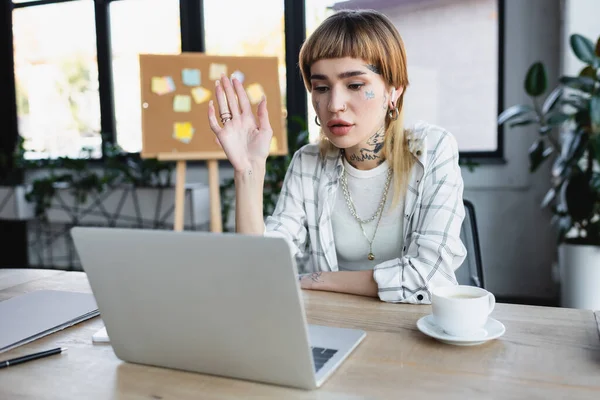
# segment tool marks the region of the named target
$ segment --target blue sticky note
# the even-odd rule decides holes
[[[183,69],[182,72],[182,80],[185,85],[190,86],[199,86],[201,82],[201,79],[200,70],[196,69]]]

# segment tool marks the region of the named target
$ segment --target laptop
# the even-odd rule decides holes
[[[315,389],[322,385],[367,335],[361,330],[307,324],[297,274],[297,268],[287,243],[281,238],[222,233],[95,227],[73,227],[71,234],[83,268],[86,273],[116,356],[123,361],[305,389]]]

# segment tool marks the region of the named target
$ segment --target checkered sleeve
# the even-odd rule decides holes
[[[374,278],[378,285],[379,298],[384,301],[423,304],[431,303],[431,288],[438,286],[453,285],[457,283],[454,272],[465,260],[466,250],[460,238],[460,232],[465,213],[463,201],[463,182],[460,167],[458,163],[458,146],[453,136],[445,132],[436,145],[423,177],[423,195],[417,202],[414,217],[418,219],[412,223],[413,230],[408,236],[407,248],[402,258],[387,261],[377,265],[374,270]]]
[[[274,211],[272,215],[267,217],[265,221],[265,236],[283,238],[288,242],[292,255],[299,258],[303,256],[303,250],[307,241],[306,214],[302,182],[302,152],[299,151],[294,154],[285,176],[280,194]]]

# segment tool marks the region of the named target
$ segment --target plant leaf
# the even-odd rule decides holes
[[[594,64],[595,58],[594,45],[591,40],[579,34],[573,34],[570,38],[570,42],[571,48],[578,59],[590,65]]]
[[[562,87],[557,87],[550,93],[544,102],[542,106],[542,112],[544,115],[551,111],[557,103],[558,101],[561,97],[564,90]]]
[[[517,117],[522,116],[529,113],[534,111],[533,107],[526,105],[514,105],[505,110],[499,115],[498,120],[498,125],[501,125],[510,120]]]
[[[555,198],[556,194],[556,190],[553,188],[551,188],[547,193],[544,198],[541,204],[542,209],[543,208],[547,207],[554,198]]]
[[[595,205],[595,195],[591,189],[590,179],[587,174],[581,173],[577,173],[570,178],[567,182],[564,194],[564,198],[568,213],[574,221],[580,221],[591,218],[593,214]]]
[[[595,52],[596,56],[600,57],[600,37],[599,37],[596,43],[596,45]]]
[[[530,168],[530,172],[535,172],[542,163],[552,152],[551,148],[546,149],[545,145],[544,140],[540,138],[533,143],[529,150]]]
[[[576,77],[563,76],[559,78],[559,82],[571,88],[581,90],[588,93],[592,92],[594,87],[595,81],[594,79],[586,76]]]
[[[559,218],[557,223],[558,225],[558,234],[557,238],[558,244],[564,242],[566,235],[571,229],[573,226],[573,222],[571,218],[567,215]]]
[[[511,128],[519,126],[524,126],[528,125],[532,123],[536,123],[537,121],[536,119],[526,118],[522,118],[510,123],[509,126]]]
[[[600,193],[600,173],[595,173],[597,174],[594,174],[590,183],[595,190]]]
[[[596,160],[600,166],[600,135],[594,135],[594,136],[590,138],[591,144],[592,147],[595,154]]]
[[[579,77],[588,77],[594,79],[596,78],[596,73],[594,67],[593,69],[590,65],[586,65],[581,71],[580,70]]]
[[[525,89],[528,94],[533,97],[537,97],[545,92],[547,87],[547,78],[545,69],[544,65],[540,62],[535,62],[529,69],[526,75],[525,84]]]
[[[560,112],[558,112],[553,114],[548,118],[547,123],[548,125],[555,126],[559,125],[567,121],[572,118],[572,115],[567,114]]]
[[[600,136],[600,93],[595,93],[595,95],[591,98],[590,103],[590,113],[592,133]]]

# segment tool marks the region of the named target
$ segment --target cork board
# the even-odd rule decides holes
[[[208,160],[226,159],[225,154],[217,143],[208,123],[208,103],[212,99],[216,107],[215,81],[223,71],[228,77],[235,76],[240,79],[249,96],[255,116],[263,92],[267,98],[267,107],[273,134],[270,155],[284,155],[288,153],[287,135],[285,130],[284,113],[279,82],[277,57],[251,57],[213,56],[202,53],[182,53],[175,55],[139,54],[142,116],[142,157],[166,160]]]

